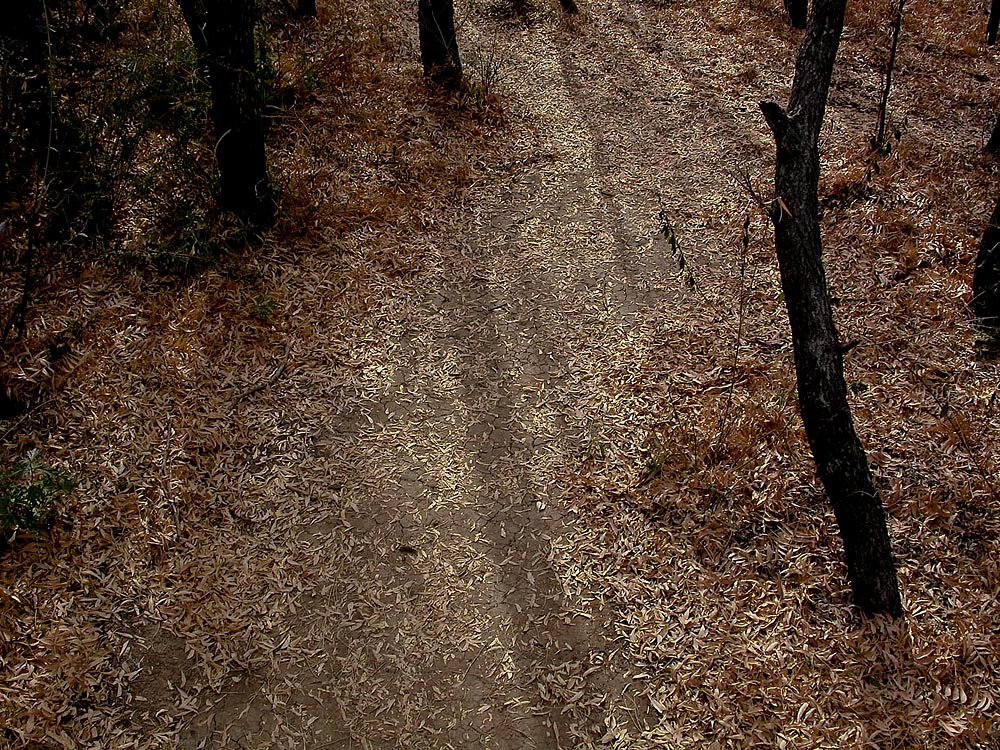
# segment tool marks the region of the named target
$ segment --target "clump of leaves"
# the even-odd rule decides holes
[[[678,239],[674,226],[669,217],[661,197],[660,199],[659,217],[660,227],[660,233],[670,249],[671,257],[678,263],[678,270],[686,286],[692,290],[696,289],[697,285],[692,268],[691,268]]]
[[[268,322],[277,308],[277,303],[270,295],[264,294],[257,297],[251,306],[249,313],[251,317],[261,322]]]
[[[51,528],[56,519],[56,507],[59,500],[73,490],[74,480],[63,471],[45,465],[37,449],[29,452],[24,459],[0,471],[0,546],[13,543],[19,531],[35,532]]]

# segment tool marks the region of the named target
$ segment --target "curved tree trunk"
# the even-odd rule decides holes
[[[222,207],[259,226],[269,225],[274,219],[274,202],[267,175],[260,96],[255,71],[254,41],[255,7],[253,0],[209,0],[206,6],[207,14],[206,36],[209,52],[209,74],[212,102],[212,113],[216,142],[216,156],[220,174]]]
[[[791,327],[801,414],[821,480],[834,510],[844,545],[849,577],[855,602],[867,614],[886,613],[895,617],[903,613],[883,507],[874,487],[864,451],[855,431],[847,398],[842,353],[834,323],[823,263],[818,208],[819,155],[818,139],[825,111],[831,76],[842,31],[846,0],[815,0],[811,21],[798,54],[788,110],[771,101],[760,105],[777,143],[776,200],[772,215],[781,280]]]
[[[453,0],[418,0],[418,25],[422,64],[425,77],[437,85],[450,89],[458,89],[462,79],[462,70],[455,30]]]

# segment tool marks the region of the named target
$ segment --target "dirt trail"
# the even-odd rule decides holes
[[[684,48],[666,49],[640,14],[658,12],[618,2],[570,28],[557,15],[543,14],[528,25],[499,21],[465,29],[470,48],[497,50],[516,122],[535,125],[518,136],[529,165],[509,183],[475,186],[454,223],[405,242],[422,244],[441,261],[402,293],[386,288],[370,331],[352,349],[353,380],[324,386],[318,367],[287,386],[308,390],[311,404],[296,420],[314,426],[297,479],[331,513],[296,535],[312,551],[312,579],[298,609],[282,624],[310,658],[282,665],[279,675],[255,675],[218,703],[189,735],[191,745],[279,746],[290,723],[306,747],[573,748],[610,746],[623,722],[643,728],[650,708],[634,696],[608,616],[572,593],[573,521],[564,499],[568,478],[587,454],[631,439],[640,424],[606,397],[611,372],[632,366],[630,359],[657,337],[656,321],[669,312],[679,290],[675,263],[657,234],[661,198],[681,232],[709,229],[719,202],[730,201],[731,181],[714,165],[736,148],[723,131],[741,126],[720,120],[718,132],[705,132],[701,116],[714,72],[687,67]],[[280,719],[274,716],[274,685],[287,685]]]

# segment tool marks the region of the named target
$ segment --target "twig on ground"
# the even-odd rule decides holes
[[[291,352],[291,343],[286,340],[283,355],[276,368],[269,378],[256,384],[240,393],[233,401],[231,407],[231,411],[235,411],[237,407],[242,401],[259,392],[269,387],[279,380],[283,375],[290,360]]]

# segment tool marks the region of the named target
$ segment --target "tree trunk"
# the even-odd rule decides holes
[[[972,308],[976,315],[985,326],[992,331],[1000,331],[1000,199],[998,199],[983,237],[977,256],[973,279],[973,293]]]
[[[298,0],[297,11],[300,16],[307,17],[316,17],[317,15],[316,0]]]
[[[184,19],[189,31],[196,54],[199,71],[203,78],[208,78],[209,70],[209,47],[206,33],[207,25],[207,14],[203,0],[178,0]]]
[[[901,32],[904,8],[906,0],[898,0],[891,33],[890,52],[886,66],[884,82],[879,107],[875,132],[872,142],[873,152],[884,152],[886,148],[886,132],[888,117],[888,108],[891,91],[892,80]]]
[[[996,123],[989,139],[984,149],[990,154],[997,155],[1000,151],[1000,116],[998,116]]]
[[[579,9],[575,0],[560,0],[562,8],[566,13],[571,14],[577,14]]]
[[[23,205],[33,204],[36,215],[31,223],[45,218],[38,224],[42,231],[38,239],[41,244],[59,243],[74,233],[95,237],[107,230],[110,202],[105,199],[92,161],[88,164],[94,147],[87,143],[84,127],[71,106],[63,102],[53,88],[50,72],[55,66],[51,20],[46,4],[41,0],[24,0],[12,4],[0,37],[10,60],[15,83],[7,93],[0,149],[5,164],[0,173],[0,202],[8,190],[14,191]],[[24,178],[33,183],[40,204],[26,197]],[[12,160],[26,158],[32,167],[26,171],[24,164],[17,168]]]
[[[206,37],[209,51],[209,74],[212,102],[212,114],[216,143],[215,150],[220,174],[222,207],[259,226],[269,225],[274,219],[274,202],[267,175],[260,97],[255,69],[254,42],[255,4],[252,0],[210,0],[206,5],[207,15]]]
[[[842,32],[846,0],[815,0],[811,20],[797,56],[795,75],[787,111],[774,102],[761,102],[761,108],[776,140],[776,198],[772,216],[781,279],[791,328],[801,414],[822,483],[833,507],[844,545],[848,574],[856,604],[867,614],[886,613],[897,618],[903,612],[883,507],[874,487],[864,450],[856,434],[847,398],[842,352],[834,323],[823,263],[818,201],[819,160],[818,139],[825,111],[831,76]]]
[[[49,77],[45,8],[41,0],[25,0],[11,4],[6,23],[2,36],[11,44],[18,74],[23,75],[23,84],[13,89],[12,97],[20,111],[22,122],[18,124],[25,129],[26,143],[40,169],[53,155],[53,137],[56,126],[54,119],[53,99]],[[11,124],[5,123],[4,136],[9,137],[16,126],[8,128]]]
[[[453,0],[418,0],[418,25],[422,64],[425,77],[434,83],[448,89],[457,89],[462,79],[462,69],[455,31]]]
[[[790,23],[794,28],[801,29],[805,29],[807,24],[808,8],[808,0],[784,0],[784,6]]]
[[[987,43],[991,45],[995,44],[1000,23],[1000,0],[992,0],[988,17],[987,32]]]

